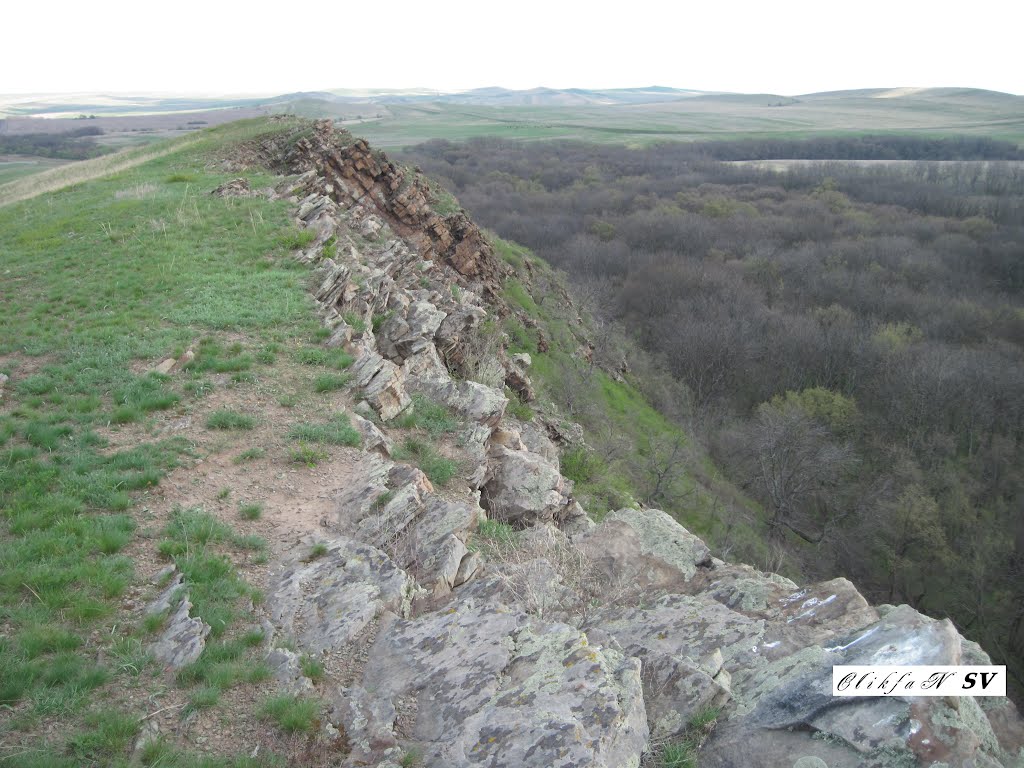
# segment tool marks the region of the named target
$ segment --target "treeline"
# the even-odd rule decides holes
[[[876,602],[908,602],[931,615],[949,616],[1024,683],[1024,307],[1024,180],[1018,167],[996,163],[984,169],[908,166],[866,169],[827,163],[783,174],[713,162],[671,145],[638,150],[570,143],[525,144],[476,139],[460,145],[434,141],[419,147],[409,158],[449,186],[476,219],[506,238],[521,242],[566,272],[602,318],[623,324],[637,343],[688,389],[693,427],[702,432],[716,460],[763,508],[756,525],[809,577],[848,575]],[[629,347],[606,335],[610,347],[595,351],[611,363],[629,356]]]
[[[846,137],[827,137],[802,140],[784,140],[756,139],[733,141],[700,142],[691,146],[694,151],[710,158],[725,161],[784,159],[829,160],[924,160],[928,161],[973,160],[1024,160],[1024,153],[1015,143],[982,137],[964,136],[937,138],[916,136],[861,135]]]
[[[103,133],[102,129],[95,127],[84,127],[61,133],[0,134],[0,154],[26,155],[58,159],[77,160],[87,159],[101,155],[111,150],[97,144],[92,138]]]

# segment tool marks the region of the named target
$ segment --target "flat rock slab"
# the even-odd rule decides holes
[[[371,622],[385,610],[401,615],[407,610],[413,585],[411,578],[378,549],[347,538],[338,537],[321,542],[328,551],[310,560],[314,541],[300,544],[293,556],[296,560],[274,580],[267,596],[267,608],[275,628],[293,639],[306,651],[315,653],[343,648]]]
[[[711,553],[703,541],[688,531],[666,513],[656,509],[622,509],[611,513],[595,528],[585,535],[576,538],[575,543],[603,573],[609,583],[617,583],[623,580],[651,589],[671,589],[675,591],[686,591],[684,586],[696,576],[699,568],[711,566]]]
[[[397,702],[411,698],[416,702],[406,737],[422,746],[426,764],[458,767],[487,766],[491,768],[612,766],[637,767],[648,737],[638,662],[614,650],[591,646],[583,633],[567,625],[532,621],[523,614],[470,598],[416,620],[394,622],[375,642],[360,688],[389,703],[361,709],[391,712]],[[352,723],[352,727],[379,733],[379,724]]]

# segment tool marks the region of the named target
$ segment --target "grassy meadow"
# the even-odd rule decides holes
[[[42,192],[58,180],[37,182],[35,199],[0,206],[0,371],[8,377],[0,403],[0,766],[121,765],[147,714],[126,704],[132,690],[146,690],[160,672],[143,648],[163,624],[163,614],[125,626],[121,604],[134,589],[136,565],[129,553],[139,538],[156,540],[160,555],[186,575],[197,610],[215,629],[206,653],[177,682],[197,688],[190,707],[211,706],[219,692],[243,680],[265,679],[269,672],[250,657],[260,637],[226,635],[246,601],[260,598],[230,566],[229,553],[261,550],[266,544],[239,534],[200,510],[182,510],[163,528],[147,529],[137,513],[147,494],[175,467],[198,459],[192,442],[154,429],[155,417],[186,411],[212,391],[217,373],[233,387],[249,387],[284,349],[316,344],[318,325],[306,287],[307,270],[288,256],[303,236],[289,221],[287,203],[212,197],[208,191],[232,176],[214,169],[232,142],[288,126],[258,122],[231,125],[130,158],[128,164],[78,163],[73,186]],[[156,742],[141,753],[143,765],[264,765],[265,760],[192,759]],[[154,364],[192,348],[198,353],[183,375],[171,377],[147,372]],[[206,428],[240,430],[247,426],[221,414]],[[256,187],[271,179],[249,174]],[[259,517],[250,504],[242,517]]]
[[[367,120],[351,128],[378,147],[404,147],[435,138],[456,141],[483,135],[518,140],[567,139],[639,146],[661,141],[693,141],[713,139],[782,138],[797,139],[816,136],[891,133],[936,136],[973,135],[1024,143],[1024,110],[1020,98],[979,92],[972,96],[938,90],[896,98],[851,94],[820,94],[796,99],[758,95],[706,96],[661,103],[596,106],[533,106],[499,107],[436,103],[388,105],[388,112],[381,119]]]

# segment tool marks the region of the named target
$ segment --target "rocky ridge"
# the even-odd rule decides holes
[[[988,767],[1024,765],[1024,724],[1007,699],[832,698],[832,664],[938,664],[989,663],[982,649],[961,637],[948,620],[933,620],[905,606],[871,606],[845,578],[807,586],[713,557],[704,543],[658,509],[621,509],[595,525],[573,498],[571,483],[559,473],[557,432],[509,416],[505,388],[532,395],[528,359],[506,355],[491,319],[508,313],[499,289],[508,269],[464,213],[437,214],[426,182],[324,122],[300,138],[265,142],[252,150],[266,165],[289,175],[272,194],[293,200],[298,221],[315,236],[297,256],[314,271],[314,292],[333,345],[353,355],[352,387],[361,401],[351,416],[369,453],[362,478],[337,490],[336,516],[316,539],[325,554],[309,560],[307,541],[285,560],[267,597],[268,659],[281,685],[298,693],[314,690],[298,662],[298,652],[351,659],[346,681],[318,693],[331,702],[330,735],[344,741],[345,766],[396,766],[414,748],[426,766],[635,766],[650,764],[662,746],[686,735],[692,717],[719,707],[718,725],[701,749],[701,766],[827,767],[935,765]],[[464,459],[460,494],[436,489],[424,473],[398,459],[388,424],[413,405],[413,394],[444,404],[466,424],[456,442]],[[513,536],[486,535],[481,522],[505,522],[518,532]],[[219,194],[251,194],[241,180],[219,190]],[[202,635],[202,623],[187,616],[181,620]]]

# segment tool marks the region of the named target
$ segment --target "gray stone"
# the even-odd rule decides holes
[[[401,368],[371,349],[361,345],[354,347],[350,344],[350,351],[355,353],[356,361],[350,369],[354,385],[361,390],[361,394],[383,421],[387,421],[393,418],[410,404],[411,400],[404,387],[405,376]]]
[[[648,737],[637,662],[611,650],[591,646],[581,632],[561,624],[524,625],[523,618],[504,607],[464,600],[443,611],[412,621],[398,621],[379,637],[371,652],[361,687],[390,702],[411,695],[418,703],[409,736],[423,747],[427,764],[459,768],[484,764],[503,768],[517,766],[637,766]]]
[[[164,375],[169,374],[174,367],[177,361],[175,358],[168,358],[152,368],[152,372]]]
[[[266,597],[267,610],[275,626],[287,636],[293,638],[308,652],[315,653],[343,648],[375,618],[387,610],[402,615],[408,608],[412,583],[410,577],[400,569],[382,551],[343,537],[337,537],[323,542],[327,548],[327,553],[313,559],[306,559],[315,541],[309,537],[292,554],[293,564],[274,579]]]
[[[642,586],[654,589],[672,589],[683,592],[686,584],[696,576],[699,568],[710,566],[710,551],[702,540],[692,534],[666,513],[655,509],[623,509],[611,513],[595,528],[576,540],[580,550],[602,569],[606,578],[612,582],[629,579]]]
[[[359,432],[362,438],[362,446],[365,451],[377,453],[384,457],[390,457],[394,450],[394,443],[372,422],[358,414],[354,413],[350,417],[353,425]]]
[[[175,596],[183,581],[183,576],[180,572],[176,572],[159,596],[144,610],[144,616],[150,616],[159,614],[170,609]],[[172,574],[174,571],[174,566],[170,566]]]
[[[274,648],[267,654],[266,661],[273,672],[274,678],[283,689],[289,693],[296,695],[300,695],[312,692],[314,688],[312,681],[303,674],[300,655],[286,648]]]
[[[177,670],[197,660],[205,648],[205,641],[211,630],[210,626],[198,618],[193,618],[189,616],[192,606],[191,602],[186,598],[181,601],[169,619],[167,625],[158,640],[152,645],[150,650],[154,658],[166,668]]]
[[[489,514],[496,519],[520,528],[553,520],[558,512],[568,503],[568,485],[556,467],[539,455],[526,451],[511,451],[501,446],[496,446],[491,450],[488,478],[484,484],[482,492]]]
[[[520,437],[527,450],[542,456],[550,463],[558,465],[560,459],[558,448],[549,437],[546,429],[535,420],[520,424],[519,429]]]

